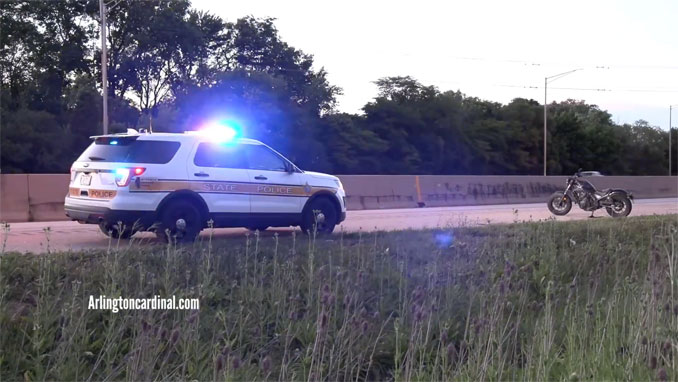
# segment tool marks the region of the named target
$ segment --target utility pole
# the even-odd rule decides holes
[[[678,106],[678,104],[674,105],[670,105],[669,110],[670,108],[669,119],[669,128],[668,132],[669,138],[668,140],[669,144],[669,151],[668,155],[669,165],[669,176],[673,175],[672,174],[672,136],[671,138],[672,132],[672,108]]]
[[[544,114],[544,121],[543,144],[543,175],[546,176],[547,174],[547,87],[549,80],[554,81],[567,75],[583,69],[584,68],[579,68],[548,77],[545,77],[545,85]]]
[[[102,48],[101,59],[102,85],[103,111],[103,133],[104,135],[108,134],[108,121],[109,123],[108,114],[107,79],[107,63],[106,26],[106,6],[104,0],[99,0],[101,24],[101,44]]]

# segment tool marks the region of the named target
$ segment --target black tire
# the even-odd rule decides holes
[[[617,194],[610,197],[613,202],[613,206],[605,208],[607,212],[612,218],[624,217],[628,216],[631,212],[632,208],[632,204],[630,200],[626,195]]]
[[[258,226],[253,226],[247,227],[248,230],[253,231],[253,232],[258,230],[258,231],[262,232],[269,228],[269,226],[265,225],[262,225]]]
[[[550,198],[547,204],[549,211],[553,214],[559,216],[563,216],[570,212],[572,206],[572,202],[570,198],[562,192],[555,192]]]
[[[108,237],[115,239],[129,239],[135,232],[129,227],[122,223],[122,232],[120,232],[120,224],[115,224],[104,222],[99,223],[99,227],[102,233]]]
[[[324,235],[332,233],[338,221],[338,213],[333,203],[326,198],[322,197],[313,201],[307,206],[305,208],[302,214],[301,230],[306,234],[313,233]]]
[[[168,203],[160,213],[160,221],[155,231],[158,238],[165,241],[169,240],[179,242],[194,242],[204,225],[202,215],[198,207],[192,202],[185,200],[176,200]]]

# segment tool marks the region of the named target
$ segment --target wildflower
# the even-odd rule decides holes
[[[451,343],[447,346],[447,354],[448,360],[450,363],[454,363],[458,356],[456,347]]]
[[[650,369],[656,369],[657,365],[657,360],[656,356],[652,356],[649,361],[649,365],[648,365]]]
[[[271,369],[272,363],[270,356],[267,355],[267,356],[263,358],[261,365],[262,369],[264,372],[265,373],[269,373]]]
[[[343,305],[346,306],[350,305],[352,299],[350,295],[351,294],[346,294],[344,297],[343,301]]]
[[[671,352],[672,348],[672,344],[670,340],[667,340],[663,345],[663,351],[668,354],[669,353]]]
[[[665,368],[660,368],[657,374],[657,379],[660,381],[667,381],[668,379],[668,374]]]
[[[416,310],[415,317],[415,321],[418,322],[419,322],[423,320],[425,316],[425,312],[423,308],[424,307],[420,307]]]
[[[333,305],[335,298],[333,294],[329,293],[329,290],[327,293],[323,293],[323,294],[321,298],[322,304],[326,306]]]
[[[224,357],[228,357],[230,353],[230,347],[227,345],[222,349],[221,353]]]
[[[221,371],[223,369],[224,363],[225,360],[223,355],[220,354],[217,359],[216,362],[216,369],[217,371]]]
[[[232,363],[232,367],[235,371],[236,370],[241,367],[241,362],[240,358],[236,356],[236,357],[233,358]]]
[[[176,329],[172,331],[170,338],[170,342],[171,344],[175,344],[179,338],[180,333],[178,329]]]
[[[324,330],[327,326],[329,318],[326,312],[324,311],[323,311],[320,316],[318,322],[318,329],[320,330]]]
[[[446,344],[448,340],[448,336],[447,331],[442,331],[441,334],[441,341],[444,345],[445,342]]]
[[[365,335],[367,333],[368,329],[368,322],[365,320],[363,320],[361,326],[361,330],[363,335]]]

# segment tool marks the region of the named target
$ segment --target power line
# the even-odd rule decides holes
[[[549,86],[549,89],[565,90],[584,91],[607,92],[628,92],[651,93],[678,93],[678,88],[647,88],[643,89],[631,88],[595,88],[573,87],[553,87]],[[533,89],[544,89],[544,86],[523,85],[517,84],[499,84],[477,83],[441,80],[433,81],[429,79],[421,80],[428,83],[444,83],[469,86],[476,85],[496,87],[516,88]]]
[[[481,57],[446,55],[437,55],[433,57],[437,59],[443,58],[464,61],[502,62],[505,63],[522,64],[524,66],[584,66],[588,68],[601,69],[617,69],[621,68],[628,69],[653,69],[674,70],[678,70],[678,65],[651,65],[623,64],[619,63],[615,64],[586,64],[574,62],[537,61],[522,59],[501,58]],[[382,51],[381,53],[388,54],[393,54],[401,56],[423,56],[421,54],[387,51],[389,52]]]

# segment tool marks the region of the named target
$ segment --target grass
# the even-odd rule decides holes
[[[678,328],[678,215],[657,216],[566,222],[554,221],[441,230],[338,234],[329,239],[259,234],[216,242],[209,238],[192,246],[143,246],[112,241],[109,251],[67,252],[38,255],[3,253],[0,259],[0,380],[408,380],[677,380]],[[99,296],[200,298],[200,311],[107,311],[86,309],[89,295]]]

